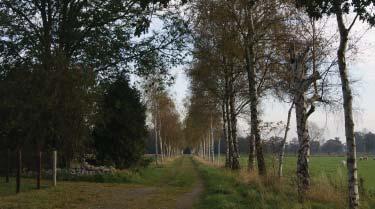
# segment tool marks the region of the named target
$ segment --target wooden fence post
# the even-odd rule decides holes
[[[22,166],[22,155],[20,147],[18,150],[17,148],[17,162],[18,164],[17,169],[16,186],[16,193],[19,193],[20,191],[21,178]]]
[[[55,149],[53,152],[53,186],[56,186],[57,168],[57,152]]]
[[[6,183],[9,183],[9,179],[10,167],[10,150],[8,147],[7,152],[6,167]]]
[[[37,189],[40,189],[41,187],[41,178],[42,162],[42,152],[38,150],[37,155]]]

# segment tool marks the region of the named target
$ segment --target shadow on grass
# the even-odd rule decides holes
[[[0,196],[6,196],[15,195],[16,193],[16,179],[14,178],[10,178],[10,182],[8,183],[5,182],[5,177],[1,177],[0,188]],[[28,178],[22,178],[21,181],[21,193],[30,191],[37,190],[36,185],[36,179]],[[41,182],[41,189],[45,189],[51,187],[52,183],[51,181],[45,180]]]

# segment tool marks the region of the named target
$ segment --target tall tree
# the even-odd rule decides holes
[[[4,117],[0,124],[3,135],[6,139],[12,141],[7,148],[14,149],[17,145],[29,150],[33,145],[33,152],[42,150],[55,149],[60,149],[63,157],[64,164],[67,165],[79,150],[83,150],[83,146],[89,135],[89,127],[93,112],[94,106],[93,101],[95,97],[95,74],[90,70],[78,67],[72,68],[66,68],[65,62],[57,59],[53,61],[59,63],[53,72],[47,72],[40,68],[35,68],[32,72],[22,67],[18,67],[2,73],[1,90],[1,103],[0,107]]]
[[[279,51],[279,58],[281,63],[275,72],[275,84],[273,89],[276,90],[276,94],[284,98],[295,106],[295,110],[298,139],[299,143],[297,169],[298,189],[300,201],[303,201],[310,186],[309,160],[311,139],[308,127],[308,119],[315,111],[317,105],[322,104],[331,104],[330,92],[334,87],[330,85],[332,77],[332,70],[336,59],[330,60],[331,46],[331,37],[325,37],[324,28],[319,24],[320,28],[316,26],[318,23],[310,18],[305,14],[297,9],[293,5],[289,5],[289,19],[284,20],[280,36],[284,37],[277,42],[281,45],[275,46]]]
[[[194,38],[195,36],[194,63],[193,67],[189,72],[192,79],[200,85],[202,91],[207,91],[211,102],[218,103],[222,113],[223,136],[225,137],[227,146],[226,163],[226,167],[239,168],[239,155],[237,133],[237,117],[242,114],[249,101],[247,93],[245,73],[243,71],[243,55],[240,41],[240,37],[232,19],[227,17],[231,15],[223,1],[197,1],[195,7]]]
[[[162,92],[158,97],[158,101],[159,119],[160,123],[159,125],[160,135],[160,139],[162,139],[160,146],[164,152],[161,154],[170,158],[172,149],[181,148],[183,144],[182,130],[180,118],[179,113],[177,112],[175,104],[172,99],[170,95],[166,92]]]
[[[349,75],[346,59],[346,53],[348,45],[349,37],[350,32],[357,21],[359,19],[368,23],[373,27],[375,24],[375,16],[373,12],[375,4],[375,0],[351,0],[353,1],[345,0],[296,0],[297,6],[303,7],[310,16],[317,19],[323,17],[323,15],[335,15],[340,37],[340,43],[337,52],[337,56],[340,75],[343,99],[343,105],[345,120],[345,129],[347,149],[348,186],[348,191],[349,208],[354,209],[359,208],[359,199],[357,174],[356,151],[356,145],[354,133],[354,126],[352,102],[353,104],[353,96],[350,84]],[[353,20],[347,25],[344,20],[344,16],[353,12],[355,16]]]
[[[32,79],[26,80],[35,93],[33,97],[26,97],[17,101],[19,106],[25,105],[33,109],[31,116],[26,121],[30,121],[28,128],[38,135],[27,136],[32,139],[38,147],[42,146],[63,149],[65,161],[67,165],[73,156],[83,151],[82,146],[78,148],[87,137],[95,103],[91,97],[95,90],[95,80],[99,80],[121,71],[129,73],[136,73],[143,76],[149,75],[151,71],[155,73],[167,73],[154,71],[160,63],[176,65],[182,58],[184,53],[173,53],[180,51],[184,46],[183,38],[186,32],[184,21],[171,9],[166,7],[171,5],[168,0],[155,1],[151,0],[102,1],[46,0],[38,0],[34,1],[18,0],[14,1],[6,0],[0,2],[0,34],[0,58],[1,62],[0,73],[5,76],[12,70],[18,73],[33,74]],[[151,21],[156,18],[160,20],[165,24],[158,30],[149,32],[148,36],[144,36],[148,31]],[[9,104],[6,108],[11,109]]]
[[[247,73],[248,96],[250,103],[251,130],[250,147],[253,139],[256,149],[256,156],[259,175],[266,175],[266,167],[261,142],[262,144],[259,127],[260,121],[260,114],[259,110],[260,98],[268,87],[269,72],[272,68],[273,61],[272,60],[274,50],[271,50],[275,38],[276,32],[284,17],[282,12],[276,8],[283,8],[282,1],[244,1],[232,0],[230,1],[222,1],[223,7],[227,14],[227,18],[231,20],[233,26],[239,36],[239,42],[242,56],[241,60],[243,72]],[[249,156],[249,163],[251,163],[252,156]]]

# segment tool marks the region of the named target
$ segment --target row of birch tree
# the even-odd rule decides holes
[[[267,176],[267,168],[262,148],[261,123],[262,109],[262,103],[266,97],[271,96],[289,105],[284,135],[280,149],[278,175],[282,176],[283,161],[285,145],[287,140],[291,117],[294,109],[299,147],[296,168],[298,194],[300,202],[304,201],[311,185],[309,167],[310,144],[311,138],[308,127],[309,119],[317,108],[338,107],[342,105],[345,118],[345,129],[347,149],[348,184],[348,200],[350,208],[358,208],[359,201],[353,115],[351,83],[346,60],[352,58],[356,50],[356,37],[352,37],[353,42],[349,44],[350,32],[358,20],[375,25],[375,17],[372,11],[375,1],[316,0],[310,1],[299,0],[295,1],[283,0],[198,0],[191,3],[191,20],[192,36],[194,40],[192,54],[193,60],[187,72],[191,81],[191,94],[185,127],[191,135],[193,143],[199,152],[205,154],[206,144],[211,147],[208,131],[211,131],[212,118],[206,115],[214,115],[215,126],[222,126],[221,136],[225,139],[226,148],[225,166],[234,170],[240,169],[237,135],[237,119],[243,116],[250,118],[250,129],[248,163],[249,172],[256,170],[262,176]]]

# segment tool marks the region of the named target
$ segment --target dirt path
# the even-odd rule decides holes
[[[196,182],[194,186],[192,191],[188,193],[183,194],[179,199],[177,199],[176,205],[176,209],[189,209],[193,208],[193,206],[199,199],[204,190],[204,187],[202,179],[198,173],[196,166],[194,166],[195,171],[196,175]]]
[[[147,208],[148,202],[148,198],[154,194],[158,189],[150,187],[130,188],[125,188],[117,187],[115,188],[102,188],[95,191],[96,195],[94,195],[87,201],[83,201],[82,204],[76,205],[75,208],[96,209],[116,209],[139,208]]]
[[[81,204],[75,205],[75,208],[90,209],[191,209],[196,201],[198,201],[200,196],[204,190],[203,182],[199,175],[196,167],[193,163],[191,158],[186,158],[185,156],[181,163],[171,169],[171,172],[160,180],[162,182],[160,187],[154,187],[136,186],[133,188],[127,186],[115,185],[100,188],[96,187],[95,191],[81,191],[85,193],[91,192],[91,197],[89,201],[85,200]],[[193,185],[185,185],[184,182],[185,178],[189,178],[189,182],[194,181]]]

